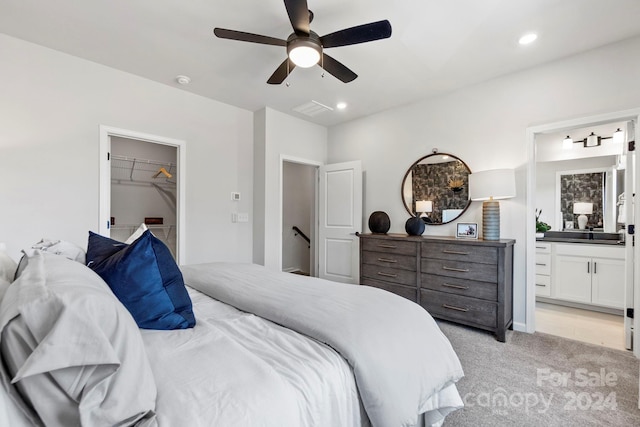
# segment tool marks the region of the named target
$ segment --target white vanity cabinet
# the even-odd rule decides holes
[[[624,305],[624,247],[583,244],[566,244],[554,243],[553,275],[554,291],[552,296],[558,299],[570,301],[622,309]]]
[[[536,256],[535,260],[536,264],[535,268],[536,272],[535,282],[536,288],[536,296],[551,297],[551,243],[541,242],[536,242]]]

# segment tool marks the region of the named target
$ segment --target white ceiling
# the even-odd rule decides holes
[[[246,109],[256,111],[266,106],[328,126],[412,102],[635,36],[640,35],[640,0],[307,0],[316,17],[310,27],[321,36],[344,28],[388,18],[394,30],[390,39],[331,49],[326,52],[360,75],[354,82],[345,84],[328,74],[323,78],[321,68],[297,69],[287,78],[288,85],[269,86],[265,81],[286,57],[285,48],[219,39],[212,34],[215,26],[285,39],[292,32],[282,0],[191,0],[84,0],[0,0],[0,32]],[[346,111],[328,111],[311,118],[296,113],[291,109],[313,100],[332,107],[340,100],[349,104]],[[533,45],[521,47],[516,40],[528,31],[536,31],[540,36]],[[180,86],[174,78],[182,74],[193,79],[189,86]]]

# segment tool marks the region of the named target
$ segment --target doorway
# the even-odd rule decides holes
[[[177,147],[114,136],[111,140],[111,193],[110,238],[124,242],[143,224],[159,239],[165,244],[175,260],[177,248],[176,233],[177,217],[176,204],[177,180]]]
[[[282,271],[303,275],[316,276],[315,254],[316,234],[316,201],[318,173],[318,166],[296,162],[283,160],[282,167]]]
[[[553,333],[588,342],[608,327],[612,328],[608,338],[615,334],[616,348],[631,348],[635,320],[628,316],[629,310],[638,305],[638,277],[634,272],[638,257],[631,244],[606,247],[604,258],[599,260],[600,252],[592,255],[589,249],[577,254],[566,252],[578,248],[565,242],[551,243],[536,238],[535,227],[527,228],[527,331]],[[584,204],[582,200],[571,200],[574,212],[562,213],[556,197],[561,187],[556,181],[563,175],[559,170],[575,172],[577,178],[580,172],[598,167],[611,171],[602,183],[608,189],[602,197],[605,224],[594,222],[588,231],[613,232],[611,237],[624,241],[627,235],[619,213],[628,213],[628,219],[638,215],[630,211],[630,204],[620,206],[617,202],[621,194],[626,193],[631,199],[637,178],[632,173],[636,167],[630,155],[625,163],[622,155],[627,141],[636,140],[637,132],[634,125],[638,117],[638,111],[628,111],[528,128],[529,162],[527,181],[528,224],[543,222],[551,227],[546,236],[564,238],[558,234],[578,231],[578,221],[570,221],[580,214],[575,206]],[[606,152],[604,139],[593,145],[587,144],[586,139],[590,132],[606,134],[613,133],[618,126],[627,130],[627,137],[617,153]],[[572,145],[584,154],[580,157],[560,148],[568,135],[574,136]],[[606,285],[616,283],[616,290],[597,288],[604,282],[594,278],[595,266],[606,279]],[[585,277],[579,280],[567,280],[567,271],[582,271]],[[555,159],[543,144],[552,140],[555,151]],[[589,282],[590,289],[582,294],[579,284]],[[609,269],[617,264],[615,281]],[[586,187],[579,197],[588,197],[590,193]],[[617,302],[607,298],[616,293],[619,297]],[[623,191],[615,186],[615,180],[628,191]],[[587,131],[584,142],[580,136],[582,131]],[[585,268],[573,268],[584,261]],[[550,290],[539,287],[550,284]],[[590,341],[606,346],[608,343]],[[613,130],[603,130],[614,125]],[[591,245],[595,249],[603,245]],[[587,282],[587,273],[591,275]],[[545,266],[550,260],[550,267]],[[579,245],[586,248],[590,245]]]
[[[184,264],[185,251],[185,183],[186,145],[184,141],[133,131],[104,126],[100,126],[100,189],[99,224],[98,231],[101,235],[118,239],[125,238],[144,222],[158,238],[167,244],[178,264]],[[147,194],[146,201],[141,204],[141,194]]]

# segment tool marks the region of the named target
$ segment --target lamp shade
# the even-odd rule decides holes
[[[505,199],[515,197],[516,193],[515,188],[515,173],[513,169],[496,169],[477,172],[470,174],[469,179],[470,197],[472,201],[477,201]]]
[[[432,212],[433,210],[433,201],[421,200],[416,202],[416,211],[419,212]]]
[[[573,213],[576,214],[584,214],[584,215],[593,213],[593,203],[585,202],[577,202],[573,204]]]

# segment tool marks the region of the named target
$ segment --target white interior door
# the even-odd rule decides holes
[[[319,216],[318,245],[319,277],[335,281],[349,283],[359,283],[359,242],[356,233],[360,231],[362,223],[362,168],[360,160],[344,163],[321,166],[319,172],[320,176],[319,195]]]

